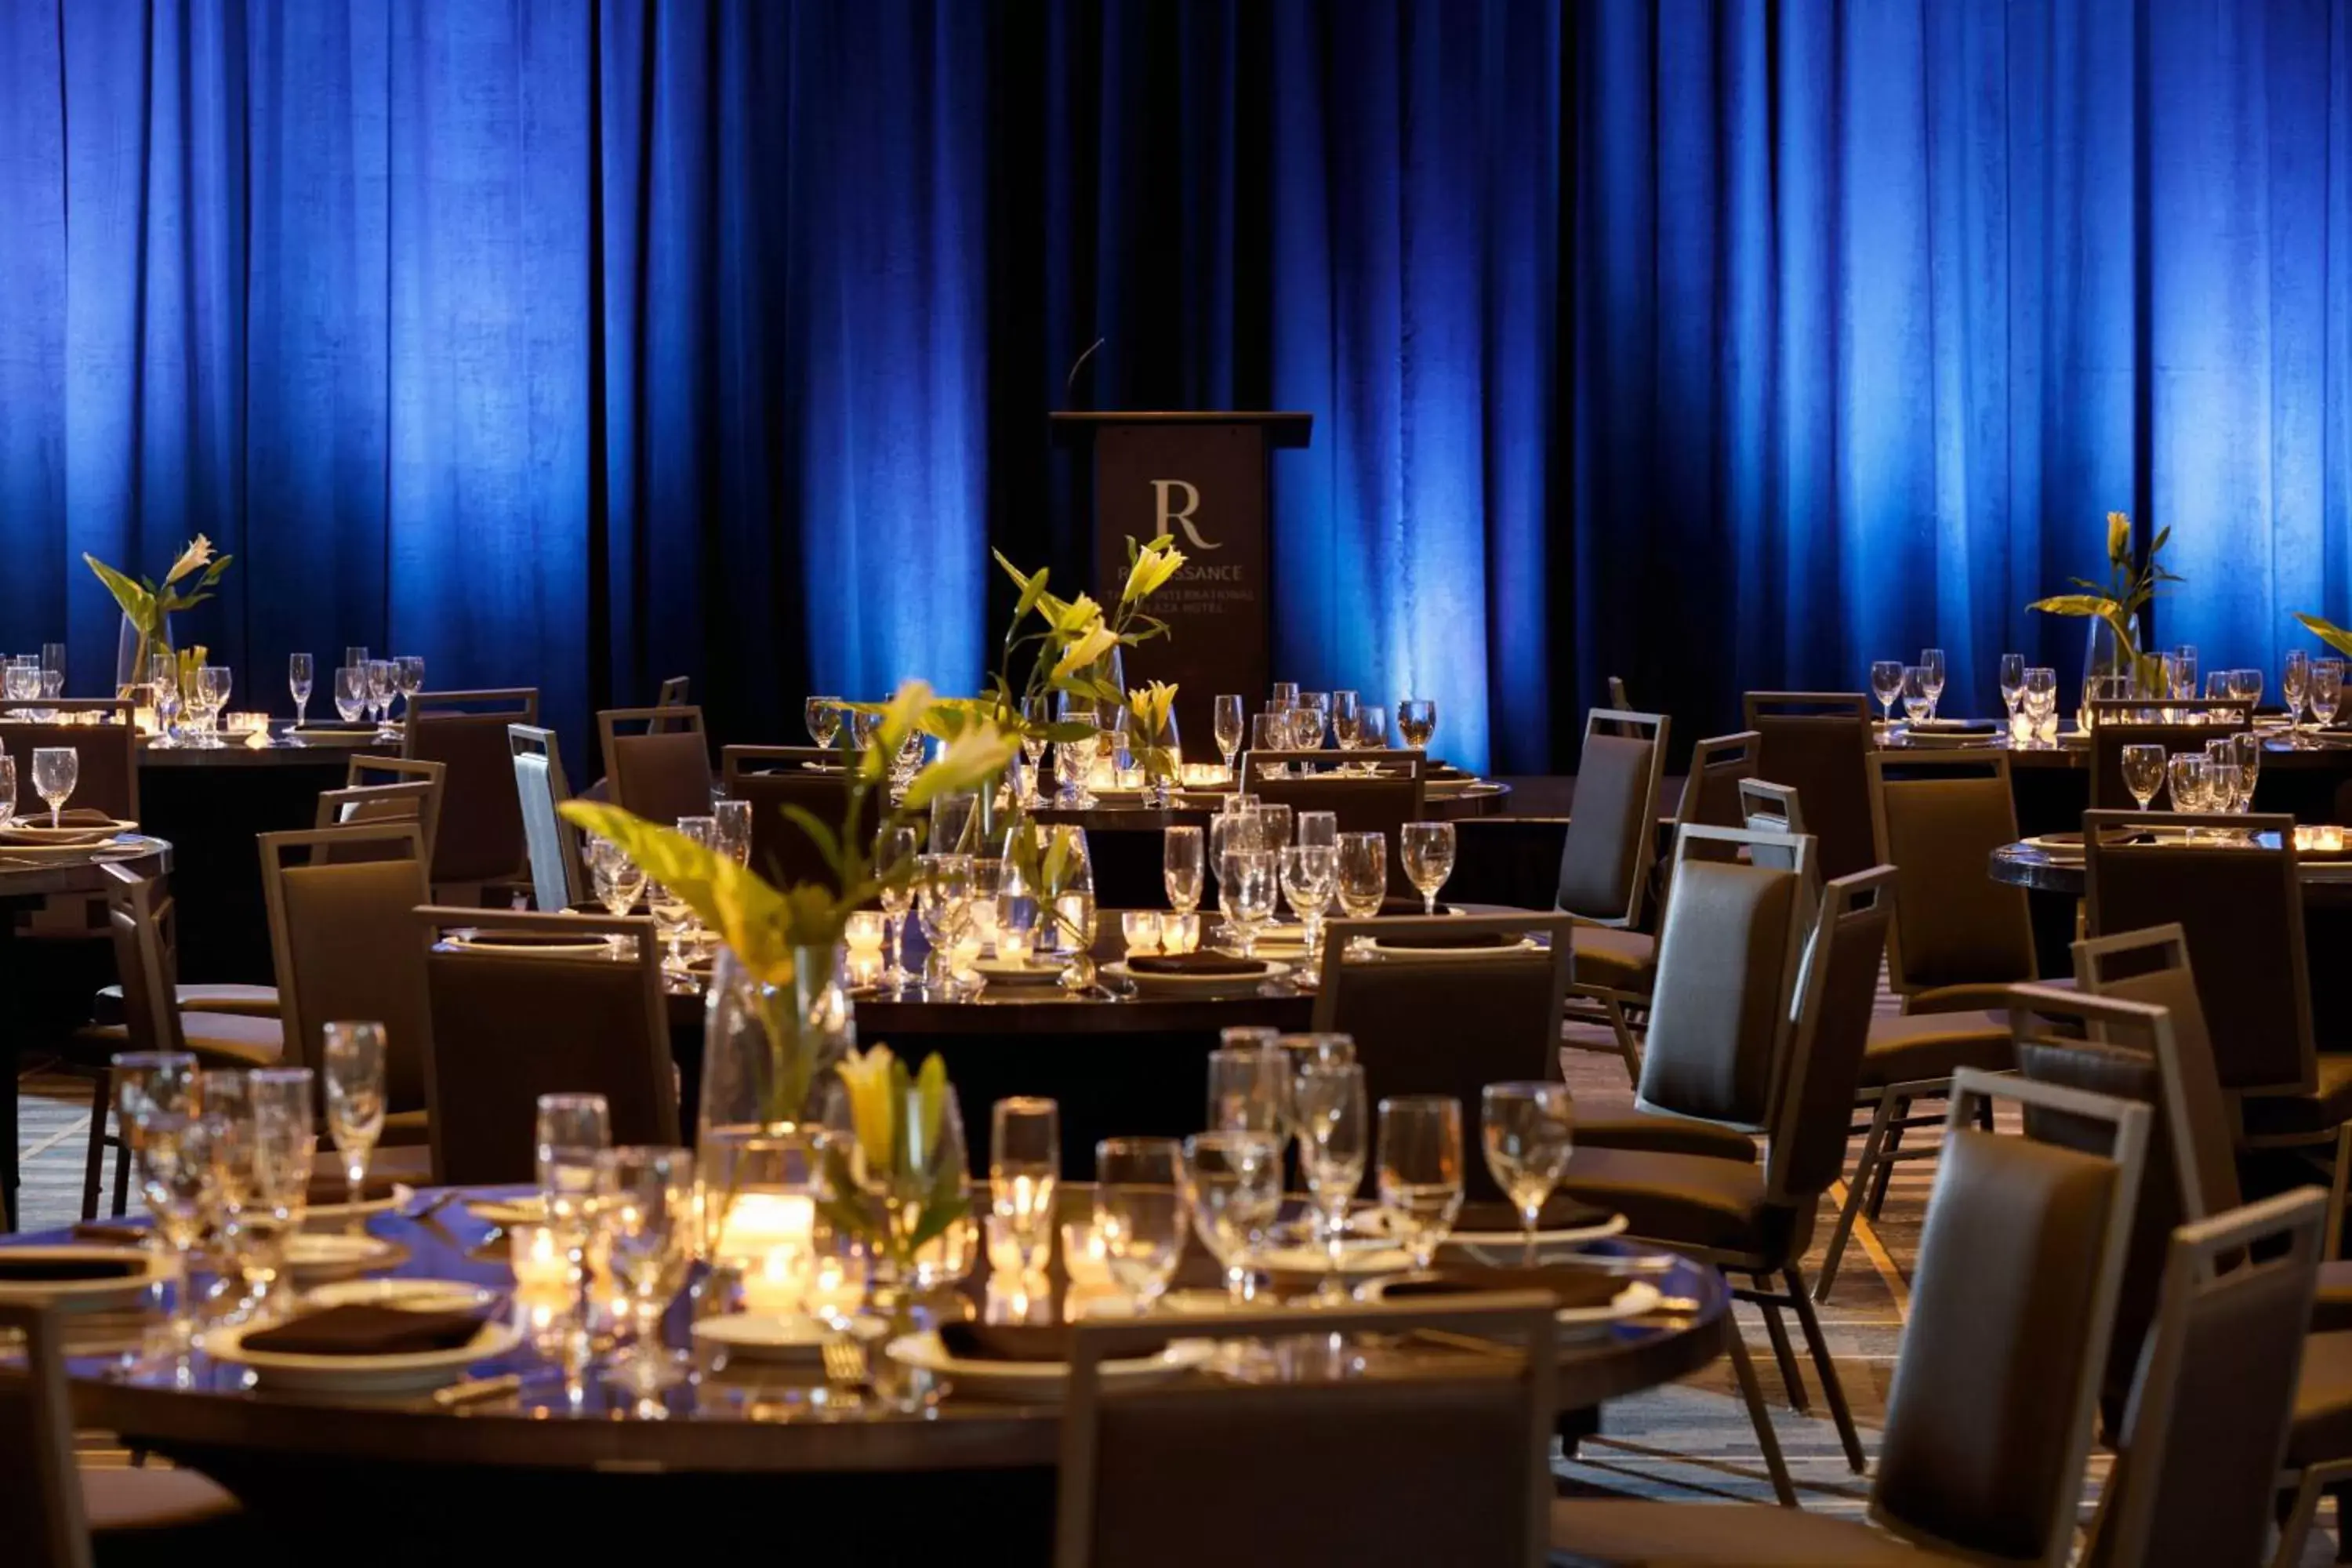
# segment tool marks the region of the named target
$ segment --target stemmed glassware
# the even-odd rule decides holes
[[[2203,752],[2206,762],[2205,783],[2208,811],[2228,815],[2244,809],[2241,795],[2241,779],[2232,738],[2223,737],[2207,742]]]
[[[1043,804],[1038,783],[1048,742],[1044,734],[1024,732],[1021,744],[1024,765],[1021,776],[1023,804],[1033,805]],[[1022,715],[1031,727],[1040,729],[1052,721],[1054,704],[1046,694],[1033,694],[1023,698]]]
[[[1267,849],[1227,850],[1219,866],[1221,897],[1230,889],[1230,921],[1241,956],[1253,957],[1258,932],[1273,917],[1276,895],[1276,855]]]
[[[1203,891],[1202,831],[1198,826],[1182,826],[1167,828],[1163,836],[1163,885],[1171,908],[1180,915],[1190,915],[1197,911]]]
[[[1330,722],[1336,745],[1342,751],[1355,750],[1360,742],[1362,707],[1359,691],[1336,689],[1330,695]]]
[[[1450,822],[1410,822],[1402,825],[1401,831],[1401,858],[1408,879],[1424,897],[1424,915],[1434,916],[1437,895],[1450,877],[1456,859],[1455,826]]]
[[[1282,889],[1292,912],[1303,924],[1305,942],[1310,961],[1319,954],[1325,914],[1333,898],[1337,870],[1337,849],[1330,845],[1292,845],[1282,852],[1281,877]]]
[[[1339,834],[1336,894],[1343,911],[1351,921],[1377,917],[1387,894],[1388,878],[1385,834],[1378,832],[1356,832]]]
[[[1228,775],[1232,775],[1245,731],[1243,697],[1237,694],[1218,694],[1213,700],[1213,730],[1214,739]]]
[[[2009,720],[2013,727],[2023,692],[2025,667],[2022,655],[2004,652],[2000,658],[1998,668],[1998,684]]]
[[[1878,660],[1872,663],[1870,674],[1872,692],[1883,709],[1883,723],[1890,729],[1893,723],[1893,709],[1897,699],[1903,696],[1906,683],[1906,667],[1898,660]]]
[[[2054,741],[2058,686],[2055,669],[2049,667],[2030,667],[2026,671],[2021,708],[2028,720],[2037,742]]]
[[[1364,704],[1361,709],[1359,725],[1359,750],[1377,750],[1385,748],[1388,742],[1387,710],[1381,705]],[[1373,764],[1360,764],[1360,771],[1371,772]]]
[[[1928,689],[1927,670],[1921,666],[1905,667],[1902,696],[1906,723],[1915,725],[1931,720],[1935,700]]]
[[[683,943],[693,924],[693,909],[683,896],[666,884],[648,878],[645,880],[643,894],[648,914],[653,918],[656,931],[666,945],[661,967],[665,976],[674,983],[690,978],[690,970],[683,952]]]
[[[661,1317],[684,1283],[696,1241],[696,1193],[694,1155],[685,1148],[633,1145],[602,1151],[597,1156],[595,1233],[605,1265],[624,1292],[629,1310],[630,1351],[614,1366],[625,1385],[643,1399],[678,1381],[677,1357],[662,1344],[659,1329]]]
[[[1057,804],[1066,808],[1083,809],[1094,805],[1089,785],[1097,745],[1092,741],[1057,742],[1055,762]],[[1096,727],[1098,706],[1091,697],[1066,690],[1057,693],[1057,721],[1062,723]]]
[[[992,1243],[1001,1235],[1018,1252],[1024,1275],[1041,1272],[1050,1256],[1057,1221],[1057,1196],[1060,1170],[1060,1137],[1057,1102],[1044,1097],[1013,1097],[998,1100],[992,1108],[989,1170]]]
[[[266,1217],[257,1216],[267,1230],[260,1261],[268,1273],[257,1282],[264,1305],[275,1283],[283,1250],[275,1241],[300,1230],[306,1216],[317,1142],[313,1110],[318,1089],[310,1068],[279,1067],[254,1069],[246,1075],[252,1100],[257,1145],[256,1165],[259,1202],[268,1207]]]
[[[641,868],[610,840],[593,838],[589,840],[587,857],[592,875],[594,896],[609,915],[615,919],[628,915],[635,907],[646,889],[646,878]]]
[[[920,855],[915,889],[917,915],[929,947],[922,975],[925,990],[947,996],[955,995],[954,951],[964,932],[974,891],[973,857],[953,853]]]
[[[721,797],[713,801],[714,840],[716,847],[740,866],[748,866],[751,851],[751,804],[744,799]]]
[[[289,661],[289,691],[298,707],[294,731],[289,738],[289,744],[304,744],[300,735],[301,727],[306,721],[307,705],[312,694],[314,680],[313,656],[306,652],[290,654]]]
[[[831,750],[842,726],[842,700],[836,696],[819,695],[807,697],[804,701],[804,723],[814,745],[820,749]]]
[[[2194,700],[2200,691],[2199,677],[2200,668],[2199,653],[2195,645],[2180,645],[2173,651],[2176,677],[2176,684],[2172,695],[2176,700]]]
[[[1946,665],[1944,650],[1936,647],[1923,649],[1920,661],[1928,704],[1925,717],[1931,722],[1946,684]]]
[[[885,831],[877,839],[875,861],[875,873],[881,882],[879,900],[890,930],[891,960],[880,981],[896,991],[903,989],[913,977],[903,965],[905,927],[915,899],[914,872],[919,870],[917,830],[910,826],[901,826]]]
[[[2240,668],[2229,672],[2228,696],[2247,705],[2250,721],[2255,705],[2259,703],[2263,687],[2263,673],[2260,668]]]
[[[366,670],[364,665],[341,667],[335,671],[333,699],[338,715],[347,724],[356,723],[364,717],[368,701]]]
[[[2345,667],[2343,660],[2332,658],[2320,658],[2312,661],[2307,698],[2315,729],[2325,731],[2334,723],[2342,700]]]
[[[1235,1044],[1229,1034],[1226,1043],[1209,1054],[1207,1126],[1213,1131],[1244,1131],[1276,1135],[1284,1129],[1289,1066],[1279,1047],[1261,1043]]]
[[[1482,1100],[1482,1137],[1487,1169],[1522,1218],[1525,1232],[1522,1262],[1532,1267],[1536,1261],[1540,1213],[1566,1170],[1572,1149],[1573,1108],[1570,1092],[1563,1082],[1527,1081],[1486,1085]]]
[[[61,809],[77,786],[79,773],[79,753],[73,747],[37,747],[32,753],[32,778],[36,792],[50,808],[52,831],[59,827]]]
[[[1383,1098],[1379,1103],[1376,1191],[1400,1241],[1419,1270],[1427,1270],[1454,1226],[1463,1203],[1465,1175],[1461,1103],[1452,1097],[1417,1095]]]
[[[2236,774],[2233,809],[2242,814],[2251,812],[2262,765],[2263,742],[2259,733],[2250,730],[2230,737],[2229,744],[2233,754]]]
[[[1233,852],[1259,847],[1261,826],[1254,809],[1220,811],[1210,822],[1208,847],[1217,879],[1216,905],[1229,929],[1234,917],[1233,889],[1225,867],[1226,857]]]
[[[1277,854],[1287,847],[1291,840],[1294,819],[1294,809],[1287,803],[1259,801],[1249,809],[1257,823],[1257,838],[1255,847]]]
[[[324,1025],[321,1059],[329,1133],[344,1168],[349,1206],[349,1226],[355,1234],[364,1228],[362,1208],[365,1179],[373,1151],[381,1136],[385,1117],[385,1033],[383,1024],[371,1021],[331,1021]]]
[[[1290,709],[1268,709],[1254,716],[1252,721],[1251,750],[1260,752],[1282,752],[1295,749]],[[1286,773],[1288,765],[1285,763],[1278,765]],[[1270,768],[1267,775],[1274,776]]]
[[[233,672],[228,666],[206,664],[197,671],[198,687],[205,705],[205,745],[217,750],[223,746],[218,735],[219,718],[229,704],[233,684]]]
[[[176,748],[182,743],[173,731],[184,706],[175,654],[165,652],[152,655],[149,663],[149,683],[150,701],[154,710],[156,726],[156,746]]]
[[[2165,751],[2161,745],[2153,743],[2134,743],[2123,747],[2120,753],[2120,764],[2123,780],[2139,809],[2145,811],[2165,780]]]
[[[1113,1281],[1136,1301],[1138,1312],[1148,1311],[1165,1291],[1180,1262],[1189,1228],[1183,1148],[1177,1141],[1162,1138],[1112,1138],[1097,1143],[1093,1226]]]
[[[2282,691],[2285,700],[2288,738],[2290,746],[2301,747],[2303,743],[2300,730],[2302,714],[2307,698],[2310,660],[2307,650],[2294,649],[2286,653],[2282,672]]]
[[[1293,1117],[1299,1141],[1301,1172],[1318,1214],[1318,1230],[1328,1253],[1327,1293],[1338,1294],[1349,1209],[1363,1180],[1368,1161],[1370,1137],[1363,1069],[1359,1063],[1304,1067],[1292,1080]]]
[[[394,683],[404,704],[404,721],[413,708],[414,700],[424,689],[425,675],[425,661],[422,656],[397,656],[395,662]]]
[[[7,826],[14,819],[14,809],[18,797],[16,770],[14,759],[0,752],[0,826]]]
[[[209,1148],[197,1121],[199,1066],[194,1055],[176,1051],[115,1054],[110,1064],[118,1128],[139,1180],[141,1197],[180,1267],[172,1322],[175,1352],[184,1352],[194,1338],[194,1303],[189,1286],[191,1258],[202,1231],[205,1205],[211,1201]],[[153,1156],[146,1152],[151,1132],[160,1140]]]
[[[1327,692],[1305,692],[1300,695],[1291,710],[1293,744],[1298,750],[1320,750],[1326,731],[1329,698]]]
[[[1298,684],[1290,680],[1272,683],[1267,711],[1286,712],[1297,704],[1300,689]]]
[[[535,1157],[537,1182],[550,1237],[570,1261],[578,1289],[577,1342],[583,1363],[592,1323],[590,1296],[593,1280],[586,1261],[604,1199],[610,1190],[611,1170],[602,1158],[611,1145],[609,1108],[603,1094],[551,1093],[540,1096],[536,1105]]]
[[[396,689],[396,678],[394,667],[390,660],[372,659],[362,667],[367,715],[377,724],[376,738],[380,740],[395,737],[389,721],[389,708]]]
[[[1254,1279],[1250,1259],[1279,1210],[1282,1181],[1281,1145],[1276,1134],[1266,1131],[1213,1131],[1196,1134],[1185,1141],[1185,1194],[1194,1228],[1224,1271],[1229,1296],[1234,1305],[1245,1304],[1252,1297]]]
[[[1438,720],[1435,700],[1405,698],[1398,700],[1396,707],[1398,728],[1406,748],[1425,751],[1433,741]]]
[[[2184,752],[2172,755],[2167,763],[2169,808],[2176,814],[2190,815],[2201,813],[2209,808],[2206,788],[2206,760],[2200,752]]]

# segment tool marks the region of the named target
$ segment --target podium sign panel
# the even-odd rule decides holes
[[[1058,430],[1089,430],[1095,447],[1094,593],[1108,606],[1117,602],[1128,571],[1127,543],[1171,533],[1187,563],[1152,599],[1149,611],[1169,624],[1170,635],[1130,650],[1123,662],[1130,689],[1156,679],[1179,683],[1178,718],[1188,760],[1216,758],[1212,706],[1217,693],[1240,692],[1251,711],[1263,705],[1270,681],[1269,447],[1305,444],[1310,420],[1305,414],[1104,414],[1054,416]]]

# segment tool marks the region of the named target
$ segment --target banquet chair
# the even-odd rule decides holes
[[[2025,889],[1994,881],[1985,873],[1991,853],[2019,838],[2009,754],[1998,750],[1945,752],[1874,752],[1866,761],[1874,837],[1878,858],[1906,871],[1889,938],[1889,981],[1906,1013],[1979,1011],[2003,1006],[2008,984],[2039,978]]]
[[[524,825],[534,904],[541,911],[562,910],[581,904],[590,896],[590,881],[583,866],[579,831],[561,816],[561,807],[571,796],[554,731],[531,725],[513,724],[508,731],[520,813]]]
[[[1622,677],[1612,675],[1606,679],[1607,709],[1619,712],[1633,710],[1627,686]],[[1622,725],[1613,725],[1604,732],[1632,736],[1635,734],[1634,729]]]
[[[846,810],[850,782],[842,766],[842,751],[802,746],[730,745],[721,750],[721,784],[728,796],[744,800],[751,805],[751,867],[780,888],[810,881],[838,889],[838,877],[810,837],[784,815],[783,806],[796,805],[836,831]],[[883,806],[877,792],[869,792],[862,815],[861,840],[870,842]]]
[[[710,763],[700,709],[689,706],[602,710],[596,716],[611,803],[649,821],[671,826],[681,817],[710,815],[712,795]],[[625,727],[640,725],[644,730],[625,732]]]
[[[285,1036],[280,1017],[184,1010],[176,992],[176,957],[169,940],[174,904],[163,878],[147,878],[119,863],[102,868],[110,886],[105,903],[121,988],[121,1020],[112,1024],[94,1024],[76,1033],[75,1065],[93,1075],[82,1217],[94,1218],[107,1148],[118,1150],[112,1213],[122,1214],[127,1199],[127,1153],[119,1137],[107,1131],[113,1094],[110,1058],[126,1051],[186,1051],[207,1068],[231,1069],[277,1065],[283,1058]]]
[[[1417,895],[1405,876],[1401,850],[1402,825],[1425,818],[1425,753],[1416,750],[1359,751],[1252,751],[1240,755],[1240,786],[1267,804],[1288,805],[1297,815],[1317,810],[1334,813],[1339,832],[1381,832],[1386,837],[1391,895]],[[1343,761],[1375,767],[1380,773],[1372,777],[1307,776],[1267,776],[1267,770],[1278,765],[1338,764]]]
[[[1744,727],[1762,735],[1759,763],[1760,776],[1795,788],[1804,801],[1810,829],[1821,838],[1821,873],[1830,879],[1865,868],[1875,859],[1870,828],[1868,792],[1864,764],[1873,735],[1869,699],[1864,693],[1749,691],[1744,697]]]
[[[69,805],[102,811],[117,820],[139,821],[141,805],[138,771],[139,733],[131,720],[133,704],[125,699],[43,699],[40,709],[56,710],[61,720],[69,715],[100,715],[97,722],[33,722],[12,720],[0,723],[0,748],[15,762],[18,783],[17,811],[27,817],[41,806],[33,784],[32,760],[36,749],[66,748],[77,753],[77,782]]]
[[[683,675],[664,679],[658,689],[655,706],[658,708],[682,708],[690,705],[690,679]]]
[[[1741,827],[1739,785],[1755,777],[1756,735],[1743,732],[1699,740],[1695,745],[1667,837],[1665,852],[1650,867],[1652,906],[1663,924],[1675,864],[1674,846],[1684,829],[1695,826]],[[1654,977],[1657,940],[1648,932],[1627,928],[1592,927],[1593,939],[1580,955],[1580,966],[1592,970],[1592,980],[1609,979],[1612,989],[1631,993],[1646,992]]]
[[[1607,1023],[1630,1075],[1639,1076],[1635,1018],[1647,1002],[1644,979],[1655,966],[1655,942],[1639,928],[1656,846],[1657,805],[1670,727],[1666,715],[1597,709],[1589,712],[1578,765],[1574,802],[1563,842],[1555,907],[1578,920],[1580,930],[1570,990],[1580,1015]]]
[[[425,858],[429,861],[438,804],[438,784],[422,782],[354,786],[320,792],[312,827],[321,829],[384,823],[408,823],[417,826]],[[362,855],[379,852],[373,844],[353,847],[348,853]]]
[[[415,823],[385,822],[259,836],[259,852],[274,971],[278,978],[286,1062],[316,1069],[321,1066],[323,1027],[330,1021],[360,1020],[380,1022],[385,1032],[386,1117],[376,1163],[382,1171],[422,1176],[426,1125],[422,969],[411,942],[409,911],[429,897],[420,827]]]
[[[21,1337],[23,1363],[0,1372],[0,1535],[9,1542],[7,1561],[17,1568],[93,1568],[119,1556],[106,1550],[112,1543],[134,1544],[144,1560],[158,1562],[247,1550],[258,1542],[243,1538],[238,1505],[231,1494],[191,1469],[81,1468],[77,1456],[72,1400],[65,1366],[66,1321],[58,1310],[37,1304],[0,1303],[0,1332]]]
[[[1885,867],[1829,883],[1811,944],[1815,956],[1799,982],[1796,967],[1804,932],[1788,917],[1796,899],[1796,873],[1750,866],[1685,864],[1688,884],[1675,911],[1672,959],[1696,965],[1687,984],[1664,975],[1641,1100],[1722,1122],[1761,1126],[1769,1138],[1763,1165],[1705,1155],[1579,1145],[1557,1190],[1628,1216],[1628,1233],[1689,1254],[1752,1281],[1733,1294],[1766,1308],[1766,1326],[1793,1404],[1802,1409],[1803,1387],[1778,1315],[1782,1307],[1795,1310],[1850,1465],[1859,1474],[1867,1462],[1801,1268],[1822,1198],[1841,1171],[1854,1083],[1866,1040],[1897,873]],[[1735,1370],[1779,1500],[1794,1508],[1796,1497],[1744,1344],[1736,1333],[1729,1339]],[[1700,906],[1737,906],[1749,918],[1696,924]],[[1762,1048],[1786,1036],[1785,1052]]]
[[[1403,1338],[1423,1333],[1481,1345],[1443,1367],[1415,1367],[1317,1383],[1212,1383],[1124,1387],[1103,1375],[1103,1363],[1166,1343],[1181,1319],[1086,1320],[1076,1326],[1061,1427],[1055,1558],[1055,1568],[1193,1568],[1212,1562],[1448,1564],[1448,1568],[1529,1568],[1543,1562],[1552,1486],[1549,1460],[1555,1415],[1556,1332],[1549,1294],[1524,1291],[1317,1311],[1314,1331]],[[1301,1331],[1296,1311],[1198,1319],[1198,1331],[1223,1340],[1277,1340]]]
[[[537,724],[540,695],[534,687],[421,692],[410,700],[403,729],[402,754],[404,758],[437,762],[446,765],[442,807],[429,865],[435,895],[452,901],[485,902],[499,897],[524,875],[527,853],[506,731],[511,723]]]
[[[457,947],[441,941],[446,931],[478,921],[478,910],[425,906],[411,912],[409,943],[423,954],[425,1001],[424,1072],[431,1132],[432,1180],[437,1184],[529,1182],[536,1179],[532,1134],[538,1097],[553,1092],[603,1093],[609,1104],[613,1143],[675,1145],[679,1142],[678,1083],[671,1055],[658,941],[651,920],[557,913],[500,913],[498,929],[529,935],[630,939],[635,952],[625,955]]]
[[[2168,756],[2176,752],[2202,752],[2207,741],[2244,731],[2251,722],[2252,704],[2223,700],[2158,706],[2138,700],[2091,699],[2089,807],[2095,810],[2135,809],[2137,805],[2121,777],[2121,752],[2127,744],[2158,744]],[[2175,716],[2168,720],[2151,717],[2167,712]]]
[[[1313,1000],[1312,1030],[1351,1035],[1366,1077],[1383,1094],[1449,1095],[1475,1109],[1488,1082],[1548,1078],[1559,1041],[1559,1016],[1570,956],[1567,917],[1529,912],[1508,914],[1337,920],[1327,925],[1321,979]],[[1501,1194],[1481,1164],[1465,1172],[1472,1198],[1496,1199]],[[1381,952],[1383,948],[1436,950],[1425,957]],[[1549,938],[1549,949],[1519,945],[1530,935]],[[1475,951],[1486,943],[1497,944],[1492,953]],[[1370,944],[1369,951],[1354,949],[1358,938]]]

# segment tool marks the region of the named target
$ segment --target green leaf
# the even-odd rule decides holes
[[[1052,831],[1041,874],[1042,889],[1048,897],[1059,894],[1070,851],[1071,842],[1067,829],[1056,826]]]
[[[970,1199],[959,1192],[947,1198],[935,1197],[926,1202],[908,1240],[909,1250],[918,1250],[944,1233],[947,1228],[969,1210]]]
[[[2030,611],[2070,616],[2109,616],[2118,612],[2119,606],[2115,600],[2098,595],[2069,595],[2048,597],[2032,602],[2026,607]]]
[[[1094,726],[1086,722],[1055,721],[1042,727],[1043,737],[1051,743],[1065,744],[1083,743],[1093,739],[1096,733]]]
[[[85,552],[82,558],[108,589],[126,616],[141,630],[152,633],[156,629],[152,587],[143,589],[122,574]]]
[[[2314,635],[2332,647],[2347,655],[2352,655],[2352,633],[2321,617],[2297,612],[2294,617]]]

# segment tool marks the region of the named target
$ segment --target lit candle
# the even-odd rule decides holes
[[[800,1310],[808,1288],[809,1261],[814,1222],[814,1202],[807,1194],[773,1192],[738,1192],[721,1224],[713,1260],[740,1269],[746,1308],[758,1312],[789,1313]]]
[[[887,930],[885,917],[877,911],[861,910],[851,913],[846,920],[844,935],[845,943],[852,953],[869,952],[879,953],[884,945]]]
[[[1034,949],[1032,933],[1027,930],[1015,931],[1000,927],[996,942],[996,954],[999,960],[1009,964],[1025,966],[1030,961]]]
[[[1161,951],[1170,954],[1188,953],[1197,950],[1200,935],[1200,919],[1197,913],[1179,914],[1171,911],[1160,914],[1158,942]]]
[[[509,1228],[510,1261],[519,1300],[568,1301],[572,1296],[573,1273],[572,1262],[550,1226],[520,1225]]]

